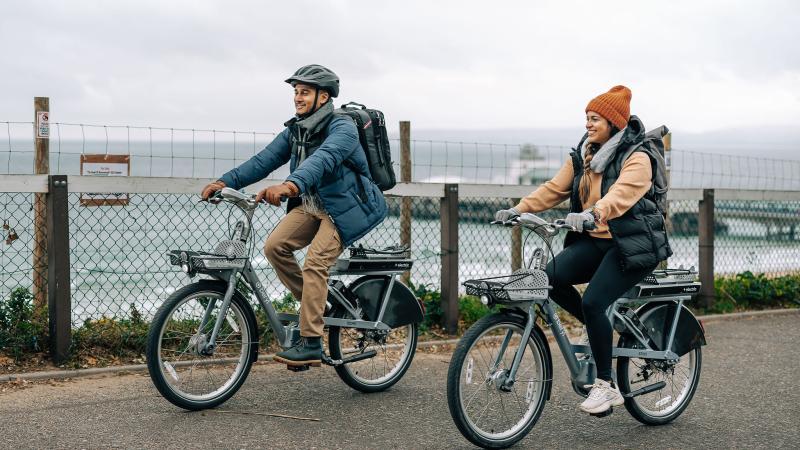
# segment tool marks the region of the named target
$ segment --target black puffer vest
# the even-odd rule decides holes
[[[620,263],[623,271],[630,269],[655,268],[659,263],[672,255],[666,231],[664,212],[660,211],[653,199],[653,188],[647,193],[623,215],[608,222],[613,241],[620,254]],[[601,198],[605,195],[618,178],[625,160],[636,151],[647,153],[654,168],[656,163],[655,155],[650,155],[648,147],[639,145],[644,141],[645,135],[644,126],[639,118],[632,115],[619,142],[614,158],[607,166],[603,174],[601,186]],[[579,144],[571,153],[574,175],[573,184],[570,201],[571,212],[582,212],[582,206],[579,194],[579,187],[583,165],[582,149],[587,136],[585,134]],[[576,239],[577,233],[569,233],[565,241],[565,248]]]

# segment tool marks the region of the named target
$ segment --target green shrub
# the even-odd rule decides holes
[[[443,324],[443,311],[441,307],[441,293],[433,290],[424,284],[416,285],[409,281],[409,286],[414,294],[422,301],[425,309],[425,313],[423,321],[420,327],[420,332],[426,332],[434,328],[440,328]],[[484,316],[492,312],[489,308],[481,303],[478,298],[471,296],[459,296],[459,305],[460,327],[467,328]]]
[[[753,274],[750,270],[731,277],[721,277],[715,279],[715,286],[716,300],[714,306],[708,312],[726,313],[739,310],[756,309],[763,309],[796,306],[800,305],[800,275],[789,275],[770,278],[763,274]]]
[[[17,360],[27,353],[41,351],[40,343],[45,341],[44,326],[34,320],[33,294],[26,288],[19,287],[13,290],[7,299],[0,299],[0,350],[4,350]]]
[[[82,326],[72,331],[72,351],[79,354],[88,352],[94,356],[103,356],[104,352],[115,356],[138,355],[145,352],[149,326],[133,303],[130,304],[129,319],[119,319],[103,318],[95,320],[86,320]]]
[[[462,322],[464,328],[467,328],[486,315],[492,312],[486,305],[482,304],[478,298],[473,296],[463,296],[459,298],[459,305],[460,319]]]

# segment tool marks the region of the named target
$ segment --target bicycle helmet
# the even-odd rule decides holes
[[[315,64],[311,64],[300,68],[289,78],[285,81],[293,86],[297,83],[307,84],[327,91],[331,97],[337,97],[339,92],[339,85],[340,81],[338,76],[331,70],[323,66]]]

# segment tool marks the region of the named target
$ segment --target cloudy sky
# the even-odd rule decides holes
[[[582,126],[586,101],[614,85],[623,83],[633,90],[632,112],[650,122],[669,123],[673,129],[700,132],[740,127],[795,127],[800,115],[800,1],[774,1],[484,1],[297,1],[289,2],[241,1],[11,1],[4,1],[0,13],[0,120],[32,120],[32,96],[50,96],[53,121],[93,123],[273,131],[292,114],[290,88],[281,81],[302,64],[317,63],[329,66],[343,78],[341,100],[358,100],[385,111],[391,122],[410,119],[415,129],[561,128]]]

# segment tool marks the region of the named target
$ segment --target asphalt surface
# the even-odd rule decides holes
[[[445,393],[445,381],[450,353],[418,353],[409,372],[395,387],[384,393],[365,395],[352,390],[339,380],[331,367],[295,374],[274,363],[257,365],[240,391],[217,411],[184,412],[160,397],[145,374],[120,375],[38,384],[0,394],[0,448],[464,448],[472,448],[455,427],[449,415]],[[701,381],[693,401],[683,415],[669,425],[651,428],[637,423],[622,407],[604,419],[585,416],[576,408],[581,399],[569,387],[567,369],[556,352],[553,396],[533,431],[515,448],[800,448],[800,388],[794,378],[800,370],[800,313],[710,323],[706,325],[708,346],[704,347]],[[316,422],[251,414],[247,413],[273,413],[321,419]]]

